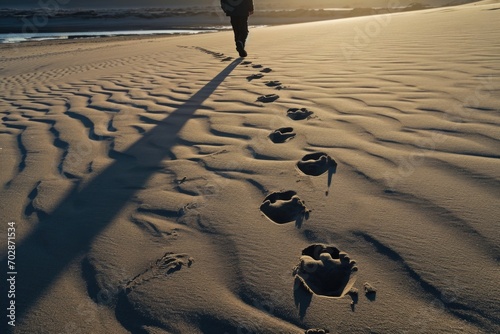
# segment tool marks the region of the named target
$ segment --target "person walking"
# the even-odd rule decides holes
[[[245,49],[245,44],[249,33],[248,28],[248,17],[253,14],[254,10],[253,0],[221,0],[221,7],[225,14],[230,17],[235,39],[236,49],[241,57],[246,57],[247,53]]]

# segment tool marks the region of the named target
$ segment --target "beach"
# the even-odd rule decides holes
[[[327,333],[495,333],[500,331],[500,130],[500,2],[489,0],[461,6],[251,29],[247,44],[248,58],[238,58],[231,31],[183,36],[128,37],[20,43],[0,46],[0,218],[2,270],[2,307],[4,311],[0,333]]]

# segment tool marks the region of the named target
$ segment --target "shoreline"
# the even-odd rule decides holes
[[[54,40],[70,40],[93,39],[111,37],[123,37],[146,36],[171,36],[190,35],[212,33],[218,32],[223,30],[208,29],[204,30],[196,29],[173,29],[169,30],[129,30],[107,31],[83,32],[84,31],[70,32],[65,31],[59,32],[51,32],[32,34],[0,34],[0,45],[7,44],[16,44],[36,41],[43,42]]]
[[[69,39],[50,39],[41,41],[37,40],[31,40],[15,43],[0,43],[0,51],[6,51],[14,49],[32,48],[34,49],[42,47],[61,46],[73,46],[77,47],[86,45],[101,44],[112,44],[120,42],[127,42],[142,41],[163,39],[190,36],[190,34],[167,34],[163,35],[133,35],[111,36]],[[0,55],[0,58],[9,59],[4,55]]]

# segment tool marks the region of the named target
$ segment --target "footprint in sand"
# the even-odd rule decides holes
[[[266,81],[265,84],[266,86],[271,87],[277,87],[282,85],[283,84],[279,81]]]
[[[279,97],[279,95],[275,94],[269,94],[261,96],[257,99],[257,101],[265,103],[270,103],[276,101]]]
[[[177,254],[170,252],[166,252],[162,257],[158,259],[142,272],[131,279],[126,283],[125,288],[125,293],[129,293],[138,286],[150,280],[168,275],[180,270],[184,267],[191,267],[194,261],[194,259],[186,254]]]
[[[297,282],[312,294],[330,297],[342,297],[349,292],[356,279],[356,273],[358,269],[355,261],[351,260],[347,253],[339,251],[336,247],[319,244],[315,244],[308,247],[302,251],[299,264],[295,267],[293,273]]]
[[[264,77],[264,75],[260,73],[259,74],[255,74],[251,75],[246,78],[249,81],[251,81],[255,79],[260,79]]]
[[[276,192],[267,196],[260,207],[260,209],[269,219],[278,224],[283,224],[295,221],[298,223],[302,221],[303,218],[308,218],[309,211],[302,200],[297,195],[295,191],[286,191],[284,192]]]
[[[317,176],[321,175],[331,169],[335,173],[337,165],[336,161],[325,153],[321,152],[315,152],[305,155],[297,164],[297,166],[304,174],[312,176]]]
[[[268,73],[272,72],[272,69],[270,68],[265,68],[260,71],[260,72],[264,73]]]
[[[280,81],[266,81],[265,84],[266,86],[276,88],[274,89],[280,90],[285,88]]]
[[[293,131],[293,127],[284,127],[273,131],[269,136],[269,137],[273,143],[277,144],[279,143],[283,143],[294,138],[296,135]]]
[[[259,64],[255,64],[257,65],[252,65],[253,68],[262,68],[263,66]]]
[[[308,118],[314,113],[304,108],[290,108],[287,112],[287,116],[293,120],[303,120]]]

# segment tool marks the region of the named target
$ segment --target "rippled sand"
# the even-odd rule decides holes
[[[303,333],[309,329],[326,329],[333,333],[490,333],[499,332],[500,184],[500,4],[494,0],[478,4],[408,13],[253,29],[247,44],[249,57],[241,60],[234,49],[231,32],[181,37],[38,43],[0,48],[0,107],[1,229],[6,232],[8,220],[16,222],[17,305],[15,333]],[[6,240],[1,240],[2,268],[7,267]]]

